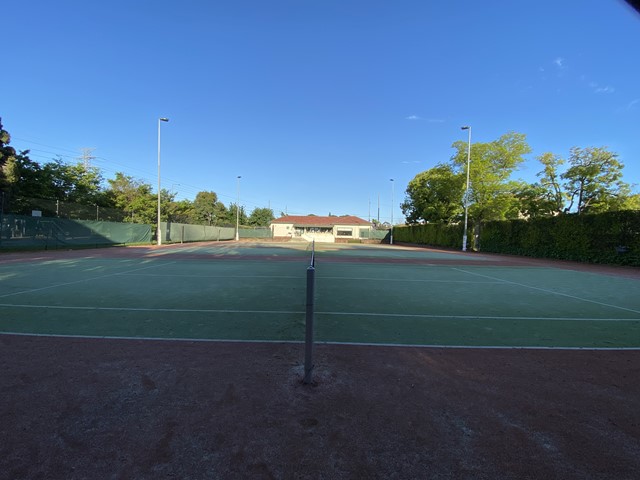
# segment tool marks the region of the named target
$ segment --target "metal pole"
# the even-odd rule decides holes
[[[236,217],[236,229],[235,240],[239,242],[239,210],[240,212],[239,206],[240,184],[240,182],[241,176],[237,176],[237,190]]]
[[[470,176],[470,161],[471,139],[471,126],[463,126],[462,129],[464,130],[468,130],[468,150],[466,174],[466,188],[464,196],[464,203],[465,213],[464,226],[462,247],[462,251],[467,251],[467,239],[468,217],[468,209],[470,198],[469,199]]]
[[[2,244],[2,239],[4,231],[4,208],[5,192],[3,191],[1,192],[0,211],[0,247]]]
[[[162,117],[158,119],[158,157],[157,161],[158,179],[157,204],[157,245],[162,245],[161,228],[160,222],[161,220],[161,147],[161,127],[160,129],[161,122],[169,122],[168,118]]]
[[[305,334],[305,362],[304,369],[305,373],[303,381],[304,384],[308,384],[312,383],[312,372],[314,367],[313,362],[313,351],[314,309],[315,272],[314,266],[310,265],[307,269],[306,311]]]
[[[390,179],[392,187],[391,200],[391,221],[390,240],[390,244],[393,245],[393,217],[394,197],[394,178]]]

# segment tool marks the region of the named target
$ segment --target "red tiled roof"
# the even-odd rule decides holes
[[[307,216],[301,216],[287,215],[274,220],[270,223],[285,224],[290,224],[304,226],[326,226],[328,227],[336,225],[362,225],[366,226],[371,224],[365,220],[355,216],[317,216],[313,215]]]

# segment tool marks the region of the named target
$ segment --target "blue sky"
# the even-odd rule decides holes
[[[241,174],[240,203],[248,209],[268,207],[291,214],[348,214],[376,218],[380,196],[380,220],[390,221],[393,191],[394,221],[402,219],[400,207],[407,184],[416,174],[452,157],[452,142],[468,138],[459,126],[472,125],[472,141],[490,141],[511,130],[526,134],[533,152],[515,177],[533,182],[540,166],[534,157],[548,151],[567,157],[570,147],[607,146],[621,156],[626,182],[640,183],[640,17],[621,0],[511,1],[340,0],[116,1],[109,2],[10,0],[3,5],[3,74],[0,78],[0,115],[16,149],[30,149],[32,158],[43,163],[59,156],[73,163],[84,148],[93,147],[94,162],[111,179],[117,170],[157,185],[157,118],[167,116],[171,122],[162,124],[162,186],[189,200],[200,190],[214,190],[225,204],[236,201],[237,176]]]

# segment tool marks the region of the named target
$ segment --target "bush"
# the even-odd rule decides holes
[[[480,234],[480,244],[483,251],[497,253],[520,255],[542,258],[550,258],[595,263],[640,266],[640,211],[623,211],[594,214],[565,214],[554,217],[523,220],[494,221],[483,224]],[[410,243],[449,248],[460,248],[464,226],[460,225],[427,224],[421,225],[394,227],[394,239],[398,242]],[[469,228],[469,242],[473,243],[473,230]]]
[[[621,211],[596,214],[567,214],[549,218],[522,220],[488,222],[482,228],[482,249],[487,252],[523,255],[535,257],[550,258],[596,263],[631,265],[640,266],[640,211]]]
[[[429,224],[418,225],[394,227],[394,240],[397,242],[411,243],[450,248],[460,247],[462,241],[463,227],[459,225]]]

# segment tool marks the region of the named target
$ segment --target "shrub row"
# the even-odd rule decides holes
[[[538,219],[486,222],[481,228],[478,242],[482,251],[596,263],[640,266],[640,211],[621,211],[596,214],[570,214]],[[448,225],[428,224],[394,228],[394,237],[397,242],[413,243],[450,248],[460,248],[463,229],[461,225]],[[470,225],[469,242],[473,242],[473,236]]]
[[[399,242],[419,244],[451,248],[461,247],[463,231],[463,227],[459,225],[426,224],[424,225],[417,225],[397,227],[394,228],[394,241]]]
[[[579,261],[592,263],[615,264],[640,266],[640,211],[621,211],[597,214],[569,215],[560,215],[556,217],[526,220],[503,221],[487,222],[480,232],[482,251]]]

